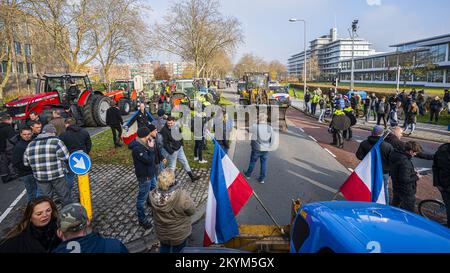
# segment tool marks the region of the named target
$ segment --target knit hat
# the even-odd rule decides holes
[[[376,126],[373,128],[372,135],[375,136],[382,136],[384,133],[384,128],[381,126]]]
[[[158,117],[161,117],[165,115],[165,110],[163,109],[159,109],[157,112]]]
[[[86,210],[81,204],[77,203],[73,203],[66,206],[61,210],[59,215],[58,222],[58,228],[63,232],[77,232],[82,230],[87,227],[88,222],[88,218]]]
[[[139,128],[137,132],[138,137],[141,138],[147,137],[151,132],[149,128],[145,127],[141,127],[143,128]]]
[[[51,133],[56,134],[57,132],[57,131],[54,125],[50,124],[48,124],[42,129],[42,133],[44,134],[48,134]]]

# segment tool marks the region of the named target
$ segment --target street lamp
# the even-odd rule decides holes
[[[289,22],[296,22],[300,21],[304,23],[304,72],[303,80],[304,78],[304,94],[306,94],[306,82],[307,82],[306,78],[307,72],[306,68],[307,56],[307,41],[306,24],[306,20],[300,19],[291,18],[290,20],[289,18]]]
[[[354,20],[352,23],[352,25],[351,29],[349,29],[350,36],[352,40],[352,50],[351,69],[351,91],[355,90],[354,89],[354,49],[355,38],[357,35],[357,33],[356,33],[359,28],[358,25],[359,21],[358,20]]]

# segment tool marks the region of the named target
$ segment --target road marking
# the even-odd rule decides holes
[[[349,171],[353,173],[355,171],[351,168],[348,168]]]
[[[288,170],[288,172],[312,184],[329,192],[335,194],[338,190],[318,182],[310,179],[301,175],[290,170]]]
[[[314,137],[310,136],[308,137],[311,138],[313,141],[318,142]]]
[[[305,130],[301,128],[297,128],[303,133],[305,133]]]
[[[331,151],[326,148],[324,148],[325,150],[326,151],[335,158],[336,158],[338,157],[331,152]]]
[[[26,190],[24,190],[11,204],[8,208],[0,217],[0,223],[4,222],[3,221],[9,214],[12,210],[22,198],[26,193]]]

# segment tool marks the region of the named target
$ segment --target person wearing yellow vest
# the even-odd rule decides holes
[[[333,142],[330,144],[336,146],[339,148],[343,148],[344,143],[343,134],[342,130],[339,130],[333,127],[333,121],[335,118],[336,117],[345,115],[345,113],[339,105],[338,107],[334,113],[332,119],[329,130],[333,135]]]
[[[320,100],[320,96],[318,95],[317,91],[315,91],[313,97],[311,101],[311,113],[313,117],[317,114],[316,113],[317,106]]]
[[[352,122],[351,127],[343,132],[343,137],[348,141],[350,141],[352,138],[352,126],[356,125],[354,124],[352,124],[356,121],[355,112],[354,110],[348,103],[343,111],[350,119]]]

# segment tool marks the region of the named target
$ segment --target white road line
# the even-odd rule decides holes
[[[313,141],[318,142],[314,137],[310,136],[308,137],[311,138]]]
[[[355,171],[351,168],[348,168],[349,171],[353,173]]]
[[[8,208],[0,217],[0,223],[7,217],[12,210],[22,198],[26,193],[26,190],[24,190],[11,204]]]
[[[326,151],[335,158],[336,158],[338,157],[331,152],[331,151],[326,148],[324,148],[325,150]]]
[[[327,191],[331,193],[336,194],[336,193],[338,190],[318,182],[310,179],[292,171],[293,170],[288,170],[288,172],[310,183]]]

